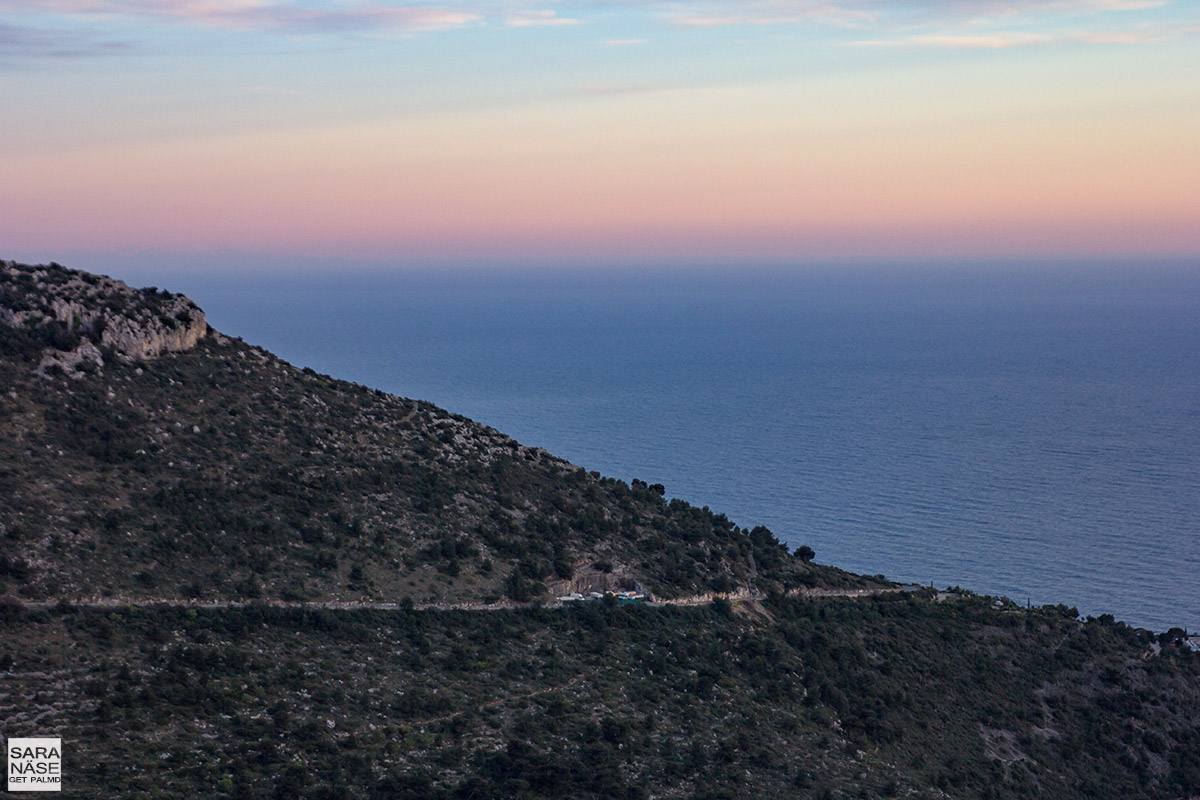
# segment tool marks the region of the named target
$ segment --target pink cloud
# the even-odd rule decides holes
[[[0,11],[30,11],[32,6],[44,11],[77,16],[137,17],[190,22],[211,26],[247,30],[261,30],[300,34],[437,30],[464,26],[482,19],[477,13],[446,8],[409,6],[374,5],[305,7],[266,0],[181,0],[170,2],[151,0],[42,0],[37,3],[0,2]]]
[[[1005,15],[1047,12],[1083,12],[1096,11],[1103,12],[1144,10],[1163,6],[1167,4],[1166,0],[1053,0],[1049,2],[1045,0],[970,0],[958,4],[977,15]]]
[[[816,22],[847,27],[870,27],[890,18],[954,21],[982,20],[1018,16],[1083,13],[1110,13],[1146,10],[1166,5],[1165,0],[934,0],[922,3],[908,3],[892,0],[750,0],[743,2],[716,0],[712,2],[684,2],[665,6],[667,22],[680,27],[773,26]]]
[[[582,20],[558,16],[554,10],[529,10],[509,16],[506,23],[509,27],[520,27],[571,26],[583,24]]]
[[[787,25],[813,21],[850,26],[862,24],[875,17],[875,12],[862,4],[818,2],[782,2],[778,0],[769,0],[765,2],[690,4],[696,6],[694,11],[686,4],[667,15],[667,21],[676,26],[702,28],[737,26],[764,26]]]
[[[1003,49],[1019,47],[1076,43],[1103,45],[1123,45],[1152,44],[1187,35],[1195,35],[1196,29],[1147,29],[1133,31],[1115,32],[1058,32],[1052,33],[1008,32],[992,34],[921,34],[889,39],[863,40],[851,43],[860,46],[911,47],[954,49]]]
[[[548,9],[530,9],[520,0],[445,0],[446,6],[428,6],[412,0],[379,3],[366,0],[297,3],[286,0],[29,0],[0,0],[0,13],[49,12],[73,16],[114,17],[172,20],[228,28],[302,34],[442,30],[471,24],[493,17],[504,20],[506,27],[569,26],[582,24],[583,20]],[[676,28],[703,28],[816,24],[853,28],[893,28],[919,21],[952,23],[977,22],[1006,18],[1088,13],[1117,14],[1165,6],[1165,0],[925,0],[921,3],[892,0],[650,0],[643,8]],[[607,10],[607,0],[582,0],[578,7]],[[948,41],[946,46],[1013,46],[982,43],[962,45]]]

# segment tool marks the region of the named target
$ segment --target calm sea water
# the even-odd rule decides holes
[[[269,276],[204,273],[157,279],[189,294],[205,308],[214,327],[266,347],[294,363],[446,407],[606,475],[665,483],[669,494],[724,512],[741,525],[766,524],[788,543],[813,546],[819,561],[900,580],[963,587],[1034,603],[1062,603],[1159,630],[1178,624],[1200,631],[1200,263],[940,266],[889,265],[763,270],[336,271]]]

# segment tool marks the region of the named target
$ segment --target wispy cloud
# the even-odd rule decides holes
[[[1096,14],[1140,11],[1167,6],[1167,0],[740,0],[689,0],[663,5],[660,9],[668,23],[682,27],[768,26],[815,23],[854,28],[886,27],[943,22],[961,23],[1027,16],[1043,17],[1070,14]]]
[[[1179,30],[1145,29],[1131,32],[1078,32],[1056,33],[1012,32],[987,35],[937,34],[912,35],[890,39],[861,40],[850,44],[858,46],[978,50],[999,49],[1078,43],[1101,45],[1131,45],[1156,43],[1186,35],[1194,35],[1196,30]]]
[[[665,18],[670,24],[680,27],[705,28],[735,26],[760,26],[791,25],[808,22],[850,26],[865,24],[878,15],[871,2],[817,2],[812,0],[759,0],[755,2],[694,2],[677,4],[665,14]]]
[[[281,6],[274,6],[248,10],[227,15],[218,15],[206,18],[212,23],[237,27],[277,30],[283,32],[308,34],[374,32],[407,32],[441,30],[460,27],[479,21],[481,15],[450,9],[402,7],[342,9],[300,9]]]
[[[1004,16],[1020,14],[1053,12],[1058,13],[1066,12],[1071,13],[1135,11],[1162,7],[1168,5],[1168,0],[958,0],[958,2],[941,2],[942,6],[952,6],[976,16]]]
[[[1140,11],[1168,6],[1170,0],[917,0],[911,3],[900,0],[848,0],[844,5],[857,7],[864,10],[870,9],[882,15],[902,13],[909,16],[923,16],[927,18],[954,19],[976,19],[1010,17],[1024,15],[1040,15],[1111,13]]]
[[[669,15],[668,20],[676,26],[702,28],[737,26],[763,26],[770,25],[793,24],[797,22],[802,18],[790,16],[772,16],[737,14],[681,15]]]
[[[480,21],[481,15],[472,11],[416,5],[368,4],[339,4],[305,5],[267,0],[127,0],[43,0],[32,2],[0,1],[0,12],[18,13],[36,10],[78,17],[98,17],[155,19],[245,30],[261,30],[291,34],[413,32],[459,27]]]
[[[510,15],[505,22],[509,27],[566,26],[581,25],[583,20],[558,16],[555,10],[528,10]]]
[[[561,4],[572,11],[530,7],[531,0],[0,0],[0,14],[48,13],[79,19],[110,19],[158,20],[241,30],[253,30],[291,35],[404,33],[451,29],[490,22],[509,28],[579,26],[593,14],[627,13],[646,16],[676,28],[820,25],[872,32],[880,45],[886,36],[934,27],[987,26],[1003,19],[1005,25],[1038,28],[1055,16],[1137,17],[1138,12],[1170,5],[1168,0],[645,0],[570,0]],[[989,32],[937,42],[931,33],[924,46],[969,47],[1007,47],[1034,42],[1009,42],[1004,35]],[[608,40],[612,44],[643,43],[639,38]]]
[[[97,39],[71,31],[42,29],[8,24],[0,22],[0,66],[42,60],[87,59],[127,53],[134,48],[127,42]]]
[[[645,38],[627,38],[623,39],[612,39],[604,40],[602,44],[609,46],[631,46],[644,44],[648,42],[649,40]]]

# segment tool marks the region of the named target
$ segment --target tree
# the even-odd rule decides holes
[[[806,545],[802,545],[795,550],[795,556],[805,563],[809,562],[815,557],[815,553],[813,549]]]

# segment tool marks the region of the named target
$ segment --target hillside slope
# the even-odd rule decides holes
[[[909,593],[863,600],[778,598],[724,612],[719,605],[687,608],[586,604],[564,608],[464,612],[301,609],[260,605],[239,609],[59,607],[32,612],[0,602],[0,734],[64,738],[64,792],[76,797],[393,799],[568,798],[954,798],[958,800],[1182,800],[1200,795],[1200,656],[1166,643],[1155,656],[1150,635],[1104,619],[1081,624],[1055,609],[998,609],[981,597],[939,603]]]
[[[484,798],[877,798],[1182,800],[1200,797],[1200,659],[1178,630],[1157,636],[1105,617],[1080,622],[1067,607],[1024,608],[967,593],[876,592],[852,598],[789,589],[881,585],[789,553],[764,527],[744,532],[721,515],[664,497],[662,487],[608,480],[438,408],[304,371],[212,330],[188,298],[62,269],[0,263],[0,737],[62,737],[64,793],[77,797],[480,800]],[[688,607],[597,602],[548,607],[541,602],[569,589],[645,586],[661,598],[753,588],[755,599]],[[505,610],[437,610],[395,605],[476,602],[509,599]],[[338,600],[376,601],[373,608],[321,607]]]
[[[640,588],[661,596],[864,583],[859,578],[794,557],[764,528],[744,532],[725,517],[663,496],[663,487],[609,480],[434,406],[295,368],[263,350],[208,329],[202,311],[184,297],[50,265],[34,267],[0,262],[0,518],[0,538],[8,545],[0,562],[0,589],[23,597],[244,598],[442,602],[533,601],[574,590]]]

